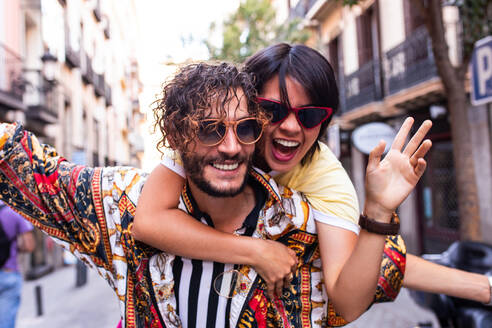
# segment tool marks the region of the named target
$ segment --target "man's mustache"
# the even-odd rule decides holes
[[[242,162],[246,162],[247,163],[251,161],[252,156],[247,157],[249,156],[240,155],[238,154],[233,156],[229,156],[224,154],[224,155],[209,157],[210,158],[205,158],[204,161],[209,163],[230,161],[242,163]]]

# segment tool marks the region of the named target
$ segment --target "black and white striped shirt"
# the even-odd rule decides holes
[[[183,328],[201,327],[206,328],[218,327],[223,328],[229,327],[230,298],[218,295],[214,288],[214,281],[218,290],[222,288],[221,295],[226,295],[230,288],[230,281],[226,281],[230,274],[222,275],[224,282],[220,278],[216,280],[218,276],[235,268],[235,265],[208,261],[196,260],[180,257],[176,257],[173,264],[173,274],[175,282],[174,290],[177,302],[177,312],[181,320]],[[255,179],[249,179],[249,184],[253,189],[255,193],[256,205],[244,221],[242,226],[236,233],[242,235],[251,236],[256,228],[259,213],[266,200],[266,190]],[[205,213],[200,212],[188,188],[186,188],[185,195],[189,200],[193,209],[190,214],[203,223],[213,227],[213,223],[210,217]]]

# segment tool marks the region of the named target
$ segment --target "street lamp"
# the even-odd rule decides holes
[[[57,59],[55,56],[48,51],[46,51],[41,58],[41,60],[43,63],[43,74],[45,78],[48,82],[53,83],[55,82],[55,75]]]

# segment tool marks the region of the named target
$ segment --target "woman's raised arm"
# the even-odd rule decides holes
[[[324,224],[317,223],[326,289],[329,297],[337,310],[346,320],[353,321],[365,311],[373,299],[379,275],[381,260],[386,236],[362,229],[358,238],[351,232]],[[366,197],[364,208],[364,214],[369,218],[382,223],[389,223],[393,213],[413,189],[425,170],[426,163],[423,158],[431,146],[431,142],[423,139],[432,125],[430,121],[426,120],[404,148],[405,143],[413,122],[413,118],[408,118],[403,124],[394,141],[388,154],[381,160],[385,146],[384,142],[380,142],[370,154],[367,168],[365,185]]]

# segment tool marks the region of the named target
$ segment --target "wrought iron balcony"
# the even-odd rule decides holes
[[[111,106],[112,104],[112,91],[111,87],[107,84],[105,82],[105,100],[106,106]]]
[[[408,37],[401,44],[386,52],[385,57],[384,65],[386,92],[388,96],[437,76],[437,72],[431,48],[431,42],[425,27],[421,27]]]
[[[373,59],[361,67],[356,72],[344,77],[345,93],[345,98],[343,111],[348,111],[375,101],[381,100],[383,95],[382,90],[381,83],[378,83],[379,71],[379,61]]]
[[[105,95],[105,81],[104,74],[97,74],[96,72],[94,80],[94,91],[97,97],[104,97]]]
[[[22,74],[22,61],[21,57],[4,45],[0,43],[0,107],[4,107],[12,109],[26,109],[22,102],[24,90],[24,84]]]
[[[104,34],[106,39],[110,39],[110,30],[109,21],[107,21],[106,26],[104,29]]]
[[[84,84],[93,84],[95,79],[95,76],[92,65],[92,61],[90,57],[86,53],[82,55],[81,66],[81,74]]]
[[[96,7],[93,8],[93,14],[97,22],[101,22],[102,18],[102,14],[100,8],[99,2],[98,0]]]
[[[27,105],[28,109],[26,113],[26,119],[40,121],[47,123],[55,123],[58,118],[58,92],[56,82],[47,81],[42,75],[41,70],[35,69],[25,69],[24,72],[25,92],[24,97],[24,103]]]
[[[80,51],[78,50],[73,50],[69,43],[66,43],[65,50],[66,64],[71,68],[75,68],[80,67]]]

